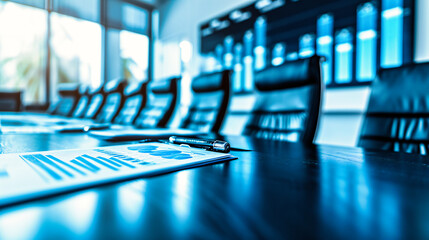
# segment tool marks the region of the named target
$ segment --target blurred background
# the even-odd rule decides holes
[[[371,89],[370,85],[380,68],[395,68],[414,62],[429,62],[429,0],[258,0],[21,0],[0,0],[0,89],[24,90],[23,102],[28,109],[45,109],[58,99],[57,86],[64,83],[89,85],[96,87],[112,79],[122,77],[132,81],[154,81],[172,76],[182,75],[182,104],[189,102],[189,87],[193,77],[201,73],[230,69],[234,70],[233,85],[235,94],[246,96],[252,101],[253,81],[253,71],[272,65],[279,65],[285,61],[308,57],[314,54],[322,55],[327,59],[323,64],[323,78],[325,89],[323,113],[317,137],[318,143],[352,146],[356,144]]]

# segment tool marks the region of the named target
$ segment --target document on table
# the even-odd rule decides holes
[[[141,144],[124,145],[86,149],[51,151],[14,154],[0,154],[0,206],[6,205],[54,194],[84,188],[115,181],[141,177],[146,177],[197,166],[234,159],[236,158],[229,154],[213,152],[202,149],[185,147],[176,145],[160,143],[145,143]]]
[[[75,119],[71,118],[59,117],[49,115],[31,114],[5,114],[0,116],[0,133],[6,134],[13,133],[25,134],[40,133],[47,133],[70,132],[82,132],[90,130],[105,129],[109,128],[111,124],[103,123],[97,123],[91,120],[85,119]]]

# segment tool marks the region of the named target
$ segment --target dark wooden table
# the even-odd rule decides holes
[[[429,239],[429,158],[424,156],[366,151],[361,149],[326,146],[306,146],[296,143],[274,142],[241,137],[227,137],[234,147],[250,148],[254,151],[233,151],[238,160],[191,169],[159,176],[107,185],[16,205],[0,209],[0,239],[97,239],[173,239],[192,238],[215,239],[231,238],[248,239],[260,238],[269,239],[299,238],[350,239],[362,238],[385,239]],[[99,141],[84,134],[10,134],[0,135],[0,150],[3,154],[45,150],[68,149],[108,145],[112,143]]]

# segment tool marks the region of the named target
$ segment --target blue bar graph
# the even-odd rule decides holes
[[[33,164],[38,167],[54,179],[58,181],[64,179],[59,174],[51,169],[46,165],[40,161],[33,155],[20,155],[21,158]]]
[[[315,53],[315,44],[314,35],[312,34],[306,34],[302,36],[301,36],[299,40],[299,57],[301,58],[305,58],[313,56]]]
[[[95,173],[97,173],[97,170],[90,167],[86,165],[80,161],[76,159],[74,159],[70,161],[72,163],[82,168],[92,172]]]
[[[103,166],[115,171],[118,171],[118,169],[97,158],[90,156],[86,154],[85,154],[81,156],[89,159],[101,165],[103,165]]]
[[[50,159],[45,156],[41,154],[34,154],[36,155],[32,155],[41,161],[58,170],[66,175],[70,177],[74,177],[74,175],[60,166],[56,163]]]
[[[325,57],[326,61],[322,63],[322,77],[325,84],[330,84],[332,81],[332,75],[333,53],[333,24],[334,20],[332,15],[328,14],[325,14],[318,18],[317,25],[317,55]]]
[[[92,171],[96,172],[100,170],[100,168],[90,162],[82,157],[83,156],[80,156],[75,159],[78,160],[82,163],[88,167],[92,169]]]
[[[255,60],[255,70],[260,70],[265,68],[266,64],[266,35],[267,25],[265,17],[261,16],[262,17],[258,17],[256,21],[254,26],[255,30],[255,46],[254,50]]]
[[[370,81],[374,79],[376,75],[376,71],[377,43],[377,10],[372,3],[366,3],[358,8],[357,17],[357,34],[356,59],[356,77],[357,81],[361,82]]]
[[[401,66],[403,62],[403,0],[382,0],[381,39],[381,67],[385,68]]]
[[[350,30],[345,28],[341,30],[336,34],[335,39],[335,82],[340,84],[345,83],[350,83],[352,79],[353,61],[353,36]]]
[[[234,69],[233,82],[233,86],[234,92],[241,92],[243,87],[243,66],[242,62],[243,52],[243,45],[239,43],[237,43],[234,48]]]
[[[244,47],[244,56],[243,60],[244,70],[244,74],[242,88],[245,91],[252,91],[253,89],[253,46],[254,36],[252,31],[248,30],[244,35],[243,39]]]
[[[119,168],[123,166],[117,163],[118,162],[113,161],[110,159],[108,159],[100,156],[98,157],[97,158],[106,162],[114,166]]]
[[[70,164],[51,155],[46,155],[46,157],[47,157],[66,166],[83,175],[86,175],[86,173],[81,171],[77,168]]]
[[[233,66],[233,50],[234,40],[231,36],[227,36],[224,40],[224,47],[225,51],[224,58],[224,65],[225,69],[231,69]]]
[[[285,60],[286,44],[284,43],[278,43],[273,47],[272,54],[272,62],[271,62],[273,66],[278,66],[282,64],[283,64],[284,60]]]
[[[216,69],[219,70],[223,69],[223,56],[224,50],[222,45],[218,44],[215,49],[216,58],[217,62],[216,65]]]

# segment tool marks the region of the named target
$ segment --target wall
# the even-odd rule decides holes
[[[199,24],[219,15],[238,7],[254,2],[249,0],[171,0],[159,3],[159,29],[156,47],[157,57],[155,60],[155,77],[163,77],[180,74],[181,69],[186,68],[193,77],[199,73],[199,66],[200,58],[198,54],[199,43],[198,34]],[[370,91],[370,87],[354,87],[350,88],[327,89],[325,93],[323,112],[324,111],[319,127],[317,139],[318,143],[349,146],[356,146],[363,118],[362,117],[366,108]],[[429,8],[429,0],[417,0],[417,12],[418,20],[416,26],[419,32],[416,42],[416,55],[421,61],[429,59],[429,49],[427,43],[429,36],[429,29],[425,23],[429,21],[426,13]],[[193,57],[188,66],[180,66],[180,50],[178,43],[184,40],[189,41],[193,46]]]

